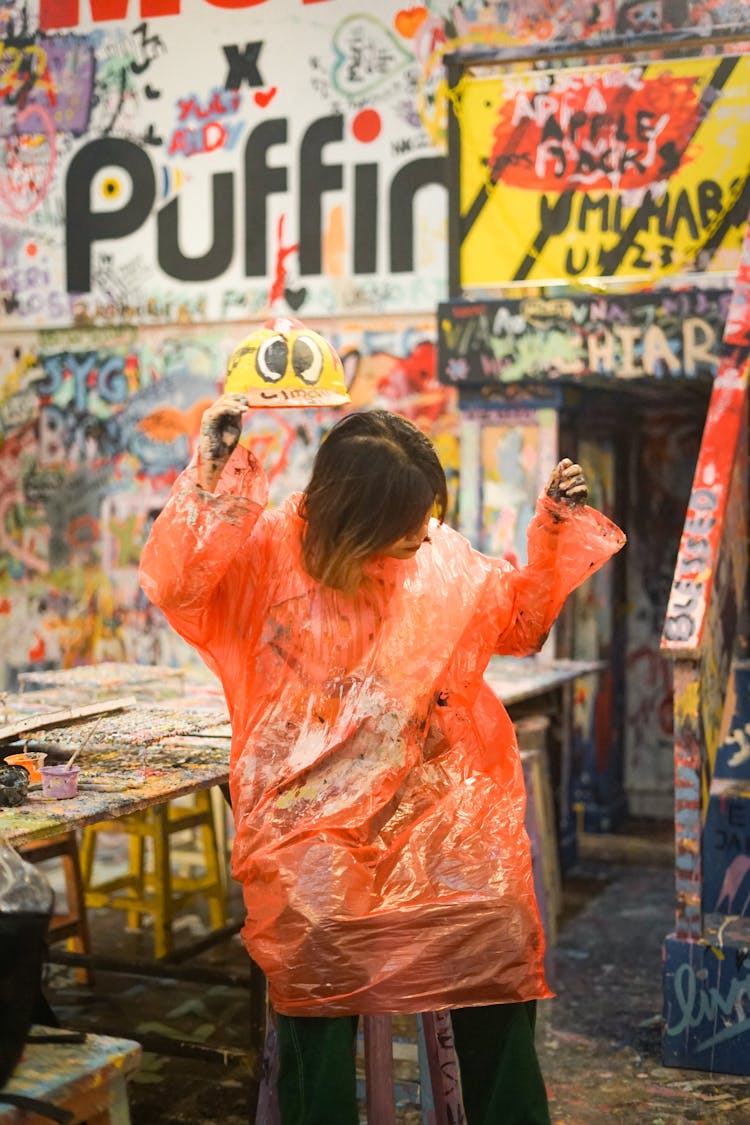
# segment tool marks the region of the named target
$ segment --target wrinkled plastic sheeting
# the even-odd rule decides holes
[[[48,880],[41,870],[24,859],[7,841],[0,837],[0,914],[33,914],[48,915],[52,911],[54,895]]]
[[[529,529],[529,564],[521,570],[479,554],[453,529],[432,523],[429,542],[410,560],[377,559],[369,565],[361,591],[353,598],[314,582],[301,567],[298,496],[274,511],[264,510],[266,482],[251,453],[239,448],[230,461],[215,496],[196,487],[194,467],[179,478],[142,554],[142,587],[223,681],[232,720],[231,789],[236,825],[232,873],[243,885],[248,918],[242,934],[249,953],[268,976],[272,1004],[280,1013],[308,1015],[419,1011],[549,996],[543,969],[544,945],[524,824],[525,791],[514,731],[503,707],[482,679],[492,653],[526,655],[539,650],[567,595],[623,545],[624,535],[600,513],[542,497]]]

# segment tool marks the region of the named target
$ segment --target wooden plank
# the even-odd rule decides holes
[[[38,714],[3,725],[0,729],[0,743],[14,741],[26,734],[49,728],[66,726],[83,720],[136,706],[137,700],[133,695],[109,700],[104,700],[93,703],[68,707],[60,710]]]

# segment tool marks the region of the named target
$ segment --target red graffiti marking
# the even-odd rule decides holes
[[[368,143],[376,139],[380,135],[382,124],[380,114],[374,109],[362,109],[354,118],[352,122],[352,132],[355,138],[361,142]]]
[[[53,122],[47,110],[35,104],[18,111],[16,118],[17,132],[5,138],[4,166],[0,171],[0,200],[16,218],[24,219],[40,205],[45,198],[55,170],[57,155],[56,135]],[[31,136],[21,136],[19,128],[25,117],[41,117],[46,132]]]
[[[40,0],[39,11],[39,26],[42,31],[60,28],[74,28],[80,23],[80,0]],[[100,22],[135,18],[129,10],[131,6],[128,0],[90,0],[91,17],[94,22]],[[139,9],[141,19],[150,19],[161,16],[176,16],[181,14],[181,0],[140,0]],[[212,7],[230,10],[243,9],[258,6],[268,0],[206,0]],[[323,0],[301,0],[302,4],[318,3]]]
[[[394,22],[395,28],[404,38],[413,39],[428,16],[428,11],[426,7],[422,6],[403,9],[396,14]]]
[[[256,91],[254,94],[254,102],[261,108],[266,108],[275,96],[277,92],[277,87],[273,86],[268,91]]]
[[[269,305],[273,304],[275,300],[280,299],[284,296],[287,275],[285,263],[287,257],[298,250],[299,242],[283,246],[283,232],[285,217],[283,213],[279,218],[277,226],[277,241],[276,262],[273,282],[269,294]]]
[[[201,121],[235,112],[240,108],[241,100],[239,94],[235,93],[230,94],[224,91],[214,90],[206,105],[202,106],[198,99],[193,96],[184,99],[178,97],[179,114],[178,121],[182,123],[193,117]]]
[[[637,188],[670,178],[689,157],[685,150],[699,123],[700,107],[696,77],[661,74],[652,78],[621,74],[579,74],[545,92],[520,91],[500,106],[489,163],[492,179],[535,191],[543,190]]]

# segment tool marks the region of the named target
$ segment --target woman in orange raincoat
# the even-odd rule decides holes
[[[430,441],[407,420],[385,411],[352,412],[337,422],[319,448],[308,489],[268,511],[266,478],[252,453],[238,442],[247,399],[226,393],[204,415],[198,454],[177,481],[143,551],[140,580],[147,594],[222,681],[233,728],[229,783],[236,825],[232,874],[243,886],[247,916],[242,939],[265,973],[278,1022],[281,1068],[279,1090],[283,1125],[348,1125],[357,1121],[351,1017],[361,1014],[451,1009],[468,1122],[544,1125],[550,1119],[533,1044],[533,1001],[550,995],[543,969],[544,945],[524,824],[525,791],[513,726],[482,676],[492,653],[525,655],[539,650],[567,595],[623,545],[625,536],[604,516],[585,506],[586,487],[580,467],[563,460],[555,470],[528,529],[528,563],[523,569],[482,555],[442,521],[447,499],[444,473]]]

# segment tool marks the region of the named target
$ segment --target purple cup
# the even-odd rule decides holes
[[[46,797],[58,799],[67,799],[77,796],[78,790],[78,784],[79,766],[73,766],[69,768],[64,765],[41,766],[42,784],[42,794]]]

